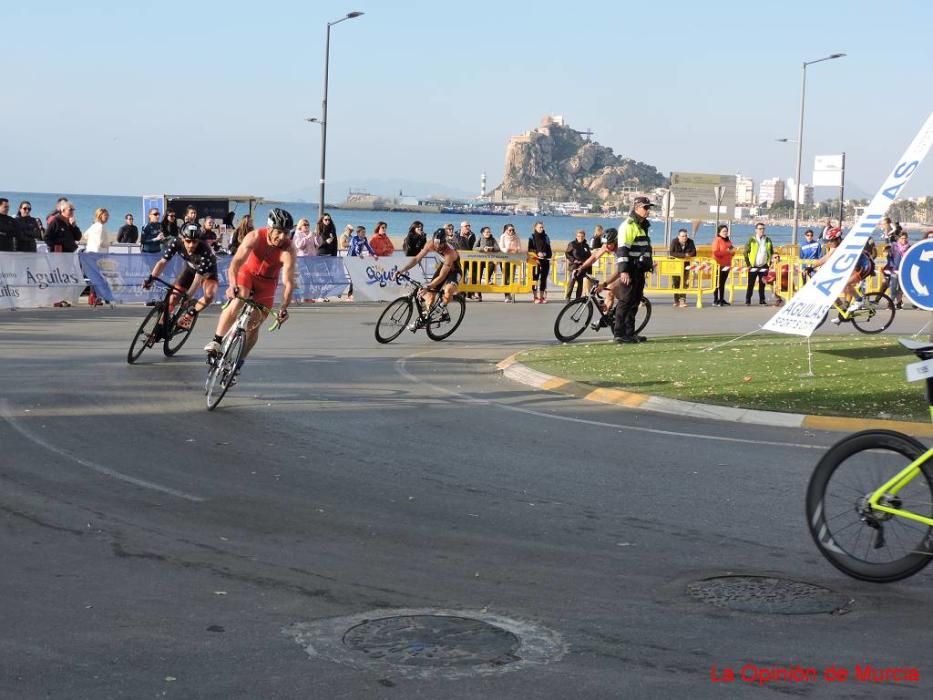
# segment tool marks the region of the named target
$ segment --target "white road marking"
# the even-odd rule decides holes
[[[74,462],[86,468],[108,477],[134,485],[138,487],[156,491],[192,502],[202,502],[207,499],[127,475],[102,465],[75,456],[47,442],[19,424],[13,415],[8,402],[0,399],[0,416],[17,432],[25,438],[37,445],[59,456]]]
[[[477,398],[442,387],[414,376],[406,368],[407,360],[420,356],[436,353],[437,349],[418,352],[395,360],[395,371],[413,383],[428,387],[437,392],[455,397],[467,403],[493,406],[501,409],[554,420],[590,425],[595,427],[610,428],[621,431],[639,432],[693,440],[703,440],[755,445],[761,445],[807,449],[826,450],[828,446],[778,441],[769,441],[704,434],[690,433],[637,426],[625,425],[542,412],[517,406],[512,406],[495,401]]]

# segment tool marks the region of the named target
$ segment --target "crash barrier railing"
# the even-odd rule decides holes
[[[140,303],[150,301],[153,293],[141,288],[159,254],[124,255],[45,253],[0,253],[0,308],[27,308],[52,305],[64,300],[76,304],[89,279],[101,298],[117,303]],[[312,299],[345,293],[352,279],[356,301],[390,300],[402,291],[393,274],[410,259],[400,254],[381,258],[359,258],[321,257],[299,258],[296,298]],[[464,274],[460,289],[466,292],[517,294],[530,294],[538,269],[537,261],[524,254],[513,255],[464,252],[461,257]],[[685,294],[690,305],[703,306],[718,283],[720,268],[712,259],[704,257],[685,259],[655,256],[656,272],[648,277],[646,290],[651,296]],[[806,260],[783,256],[775,269],[773,282],[768,283],[769,291],[785,301],[803,285]],[[725,290],[726,301],[744,300],[750,269],[742,255],[735,255],[729,270]],[[549,281],[553,299],[564,293],[569,279],[569,268],[564,258],[552,259]],[[885,257],[875,260],[875,274],[867,280],[866,291],[875,292],[884,284]],[[594,275],[601,280],[607,280],[616,270],[615,256],[607,255],[597,263]],[[429,279],[438,261],[425,259],[422,268],[424,275]],[[227,266],[221,260],[218,269],[222,294],[226,284]],[[174,275],[181,264],[176,255],[165,275]],[[757,302],[757,290],[753,290],[753,297]]]

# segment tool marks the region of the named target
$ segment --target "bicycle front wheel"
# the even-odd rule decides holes
[[[557,339],[563,343],[571,342],[581,335],[586,329],[593,315],[593,310],[588,297],[582,297],[572,301],[565,305],[556,318],[554,326],[554,332]]]
[[[245,334],[242,330],[238,330],[223,351],[220,357],[214,361],[209,374],[207,384],[207,410],[214,410],[228,391],[240,366],[245,345]]]
[[[815,468],[810,480],[806,497],[806,511],[810,532],[819,550],[831,564],[851,577],[877,583],[893,582],[915,574],[928,564],[933,553],[933,528],[920,522],[872,509],[867,503],[874,491],[927,451],[923,444],[904,434],[886,430],[867,430],[846,437],[827,451]],[[927,466],[923,465],[921,472],[895,494],[889,494],[882,499],[885,505],[929,518],[933,517],[933,480]]]
[[[854,326],[862,333],[871,334],[880,333],[889,327],[893,321],[896,313],[893,301],[886,294],[878,293],[866,294],[863,303],[865,308],[853,312],[851,319]]]
[[[435,305],[426,324],[426,331],[429,338],[436,341],[444,340],[455,332],[461,323],[465,313],[465,304],[461,296],[457,295],[451,299],[447,305]]]
[[[382,313],[377,322],[375,330],[375,338],[379,343],[386,344],[396,339],[407,326],[413,312],[413,303],[409,297],[401,297],[391,302]]]
[[[132,365],[141,355],[147,347],[151,347],[156,341],[156,327],[160,321],[163,308],[160,303],[152,307],[135,334],[127,354],[127,362]]]
[[[638,335],[647,325],[650,320],[652,311],[651,303],[647,298],[643,297],[640,302],[636,310],[635,327],[635,335]]]
[[[193,310],[195,303],[188,305],[179,305],[172,316],[170,322],[171,331],[166,336],[163,346],[163,351],[166,356],[172,356],[178,352],[188,339],[192,332],[196,323],[198,317],[197,313],[193,316],[191,324],[188,328],[183,328],[178,325],[182,317],[186,314],[189,309]]]

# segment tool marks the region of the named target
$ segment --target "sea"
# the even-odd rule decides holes
[[[478,236],[482,227],[489,226],[497,240],[506,223],[512,223],[523,238],[531,235],[533,223],[541,219],[551,240],[555,242],[570,241],[578,229],[585,230],[589,240],[595,226],[620,227],[620,219],[595,216],[530,216],[476,215],[344,209],[333,207],[327,209],[334,221],[338,234],[348,225],[364,225],[370,234],[379,220],[387,223],[389,236],[398,241],[405,237],[413,220],[421,220],[427,233],[452,222],[458,231],[461,220],[468,220]],[[106,195],[65,193],[7,192],[0,191],[0,196],[10,199],[10,212],[14,216],[21,201],[27,200],[33,205],[33,215],[44,219],[54,208],[59,197],[68,197],[76,206],[77,223],[83,231],[92,224],[96,208],[105,208],[111,213],[108,228],[116,232],[128,212],[134,215],[136,225],[141,227],[148,221],[141,196]],[[273,206],[287,209],[295,219],[308,218],[313,226],[317,219],[319,205],[309,202],[276,202],[259,205],[256,210],[256,221],[263,222],[268,211]],[[712,243],[715,232],[715,222],[704,222],[694,234],[692,222],[674,220],[672,230],[687,228],[695,242],[700,245]],[[767,233],[775,245],[791,244],[792,226],[768,225]],[[754,232],[754,223],[733,223],[732,240],[744,243]],[[650,233],[655,246],[664,242],[664,222],[653,220]],[[235,221],[248,212],[246,203],[237,205]],[[805,227],[801,225],[798,230],[800,238]]]

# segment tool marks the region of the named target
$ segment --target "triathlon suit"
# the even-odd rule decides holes
[[[873,274],[875,267],[874,262],[870,255],[867,252],[863,251],[860,255],[855,267],[859,274],[860,279],[863,280],[867,278]]]
[[[163,259],[167,261],[178,254],[186,264],[174,282],[176,286],[184,289],[188,289],[198,274],[207,279],[218,280],[217,260],[206,241],[199,241],[193,252],[189,255],[180,238],[175,238],[163,255]]]
[[[436,269],[430,283],[434,287],[441,289],[448,284],[459,284],[462,277],[462,271],[459,253],[455,250],[456,257],[454,263],[443,281],[437,285],[433,284],[438,277],[446,261],[442,260],[441,264]],[[435,252],[441,253],[435,247]]]
[[[254,301],[264,306],[269,307],[273,306],[275,293],[283,263],[280,256],[286,249],[270,245],[267,240],[268,228],[257,229],[257,236],[256,241],[245,262],[238,272],[236,282],[237,286],[241,288],[241,295],[248,296],[248,292],[252,290]]]

